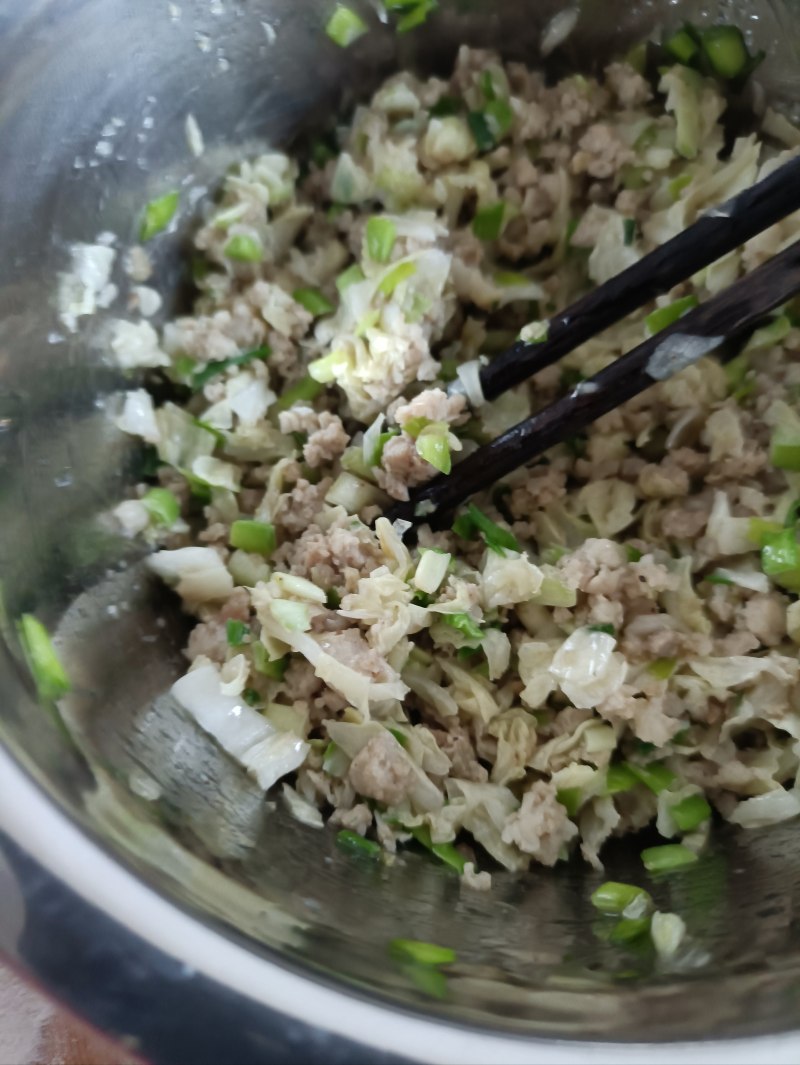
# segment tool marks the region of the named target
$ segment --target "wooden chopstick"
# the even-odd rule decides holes
[[[549,319],[548,335],[544,341],[534,344],[519,341],[480,370],[480,380],[484,397],[491,400],[555,362],[585,341],[736,248],[757,234],[800,208],[800,156],[787,162],[757,184],[744,190],[722,204],[707,211],[684,231],[646,255],[638,262]],[[463,392],[461,382],[455,382],[450,391]]]
[[[408,502],[397,504],[387,512],[388,518],[441,526],[464,499],[495,484],[503,477],[584,428],[639,393],[674,374],[733,339],[752,331],[768,313],[800,292],[800,240],[664,330],[651,337],[587,381],[580,383],[573,391],[476,450],[455,467],[450,475],[440,475],[413,493]]]

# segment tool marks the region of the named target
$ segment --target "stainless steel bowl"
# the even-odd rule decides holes
[[[261,797],[208,740],[152,702],[176,675],[184,624],[174,603],[144,576],[137,553],[96,521],[136,471],[137,454],[110,424],[106,402],[123,384],[103,353],[104,312],[66,334],[54,308],[58,274],[69,266],[69,245],[111,231],[123,246],[133,241],[138,210],[152,195],[180,182],[189,200],[216,184],[229,161],[248,145],[284,145],[400,65],[447,69],[458,43],[487,44],[536,64],[542,28],[563,5],[553,0],[445,0],[424,30],[398,39],[365,4],[374,31],[345,53],[321,32],[332,0],[0,0],[0,502],[3,662],[0,684],[0,946],[52,992],[154,1061],[287,1060],[639,1061],[676,1061],[680,1040],[690,1061],[800,1060],[800,973],[800,838],[796,823],[748,834],[721,830],[701,863],[653,889],[660,907],[682,913],[706,961],[682,974],[664,975],[636,954],[622,955],[594,935],[589,893],[599,878],[580,865],[521,876],[497,874],[491,895],[462,892],[453,877],[413,855],[389,870],[363,868],[335,850],[331,834],[302,827]],[[587,0],[559,62],[590,68],[665,20],[734,17],[770,55],[760,77],[766,91],[800,101],[795,3],[697,4]],[[12,619],[33,610],[56,631],[76,688],[63,707],[77,744],[38,703],[21,660]],[[398,935],[451,944],[459,954],[445,1000],[426,998],[387,958],[387,943]],[[158,244],[157,282],[181,302],[181,240]],[[639,864],[622,845],[608,850],[608,878],[640,879]],[[200,160],[189,155],[183,127],[188,111],[195,115],[208,145]]]

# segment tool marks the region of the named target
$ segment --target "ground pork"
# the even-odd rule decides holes
[[[315,485],[301,477],[289,494],[282,497],[282,505],[276,516],[276,522],[287,534],[299,534],[312,524],[322,508],[325,496],[332,483],[331,478],[325,478]]]
[[[607,85],[621,105],[625,108],[639,107],[646,103],[653,97],[649,84],[646,79],[627,63],[623,62],[613,62],[605,68],[605,79]]]
[[[411,419],[425,418],[432,422],[443,422],[453,425],[462,424],[468,417],[466,398],[462,395],[448,396],[442,389],[429,389],[420,393],[409,402],[396,407],[394,411],[394,419],[402,429]]]
[[[330,824],[355,832],[363,837],[372,825],[373,813],[366,804],[358,803],[350,809],[335,809],[330,818]]]
[[[516,845],[524,853],[531,855],[544,865],[553,866],[558,860],[562,850],[578,833],[578,827],[570,821],[565,808],[557,799],[555,786],[549,782],[539,781],[530,786],[524,794],[519,810],[508,818],[502,832],[503,842]]]
[[[604,718],[612,722],[624,722],[630,724],[635,735],[642,741],[662,746],[668,742],[683,726],[679,720],[668,716],[666,712],[667,698],[665,683],[657,694],[648,696],[629,685],[625,685],[597,705],[597,712]]]
[[[342,632],[326,633],[320,637],[319,642],[322,649],[343,664],[378,681],[389,680],[390,671],[384,658],[368,644],[360,629],[350,628]]]
[[[478,762],[472,743],[465,728],[458,724],[454,724],[451,730],[431,729],[433,736],[441,750],[450,758],[452,768],[451,775],[457,778],[479,782],[486,782],[488,778],[488,770]]]
[[[274,557],[276,563],[289,569],[293,574],[307,578],[322,588],[351,592],[357,589],[358,580],[383,563],[383,556],[373,535],[363,526],[357,524],[353,527],[335,525],[324,532],[319,526],[312,524],[295,541],[291,541],[281,547]]]
[[[599,122],[590,127],[578,142],[578,149],[573,157],[571,167],[573,173],[577,174],[586,173],[595,178],[606,179],[615,175],[620,169],[635,157],[613,127]]]
[[[352,760],[348,773],[348,780],[358,794],[375,800],[389,806],[399,805],[405,798],[412,779],[412,769],[404,755],[402,747],[387,730],[371,739]]]
[[[417,453],[415,441],[404,433],[387,441],[384,447],[380,467],[376,467],[375,474],[378,484],[393,498],[404,501],[409,499],[409,489],[424,483],[436,475],[436,470]]]
[[[762,644],[769,647],[777,646],[786,634],[786,599],[777,593],[755,595],[740,609],[739,618],[741,625]]]
[[[478,872],[473,862],[466,862],[461,877],[462,884],[474,890],[483,891],[487,891],[491,890],[492,884],[492,878],[490,873],[486,871]]]

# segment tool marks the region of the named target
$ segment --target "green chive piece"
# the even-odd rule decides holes
[[[487,152],[492,150],[495,146],[496,142],[486,117],[484,113],[480,111],[470,111],[467,117],[467,123],[480,152]]]
[[[683,832],[692,832],[711,817],[711,807],[704,797],[700,795],[693,795],[685,798],[678,803],[670,807],[669,811],[679,830]]]
[[[386,273],[378,286],[378,290],[387,297],[391,297],[397,287],[403,282],[415,274],[417,268],[415,263],[406,261],[399,263]]]
[[[619,944],[625,944],[637,939],[650,930],[651,921],[651,917],[641,917],[637,918],[626,918],[616,922],[609,935],[608,942]]]
[[[651,335],[657,333],[671,325],[699,303],[698,298],[692,294],[674,301],[668,305],[657,309],[650,313],[645,319],[646,326]]]
[[[665,680],[672,676],[677,666],[677,660],[673,658],[661,658],[653,661],[647,668],[648,673],[657,679],[661,680]]]
[[[452,467],[452,458],[446,434],[440,433],[427,433],[419,436],[416,443],[416,450],[421,457],[441,473],[450,474]]]
[[[231,546],[249,553],[260,554],[266,557],[270,556],[276,548],[277,542],[275,528],[271,523],[261,522],[254,520],[243,519],[233,522],[230,531],[230,542]]]
[[[243,697],[247,705],[253,707],[259,706],[264,701],[258,691],[252,688],[246,688],[243,692]]]
[[[279,411],[288,409],[298,402],[311,402],[319,396],[324,390],[324,385],[314,380],[310,376],[306,376],[284,391],[277,400],[274,409]]]
[[[336,837],[336,842],[343,849],[353,854],[364,856],[374,859],[380,859],[381,855],[381,849],[380,845],[373,841],[367,839],[352,831],[344,829],[340,831]]]
[[[385,447],[388,442],[395,437],[400,435],[399,429],[391,429],[379,434],[373,453],[370,457],[369,467],[372,467],[380,465]]]
[[[142,497],[141,502],[147,509],[153,520],[156,524],[171,527],[178,519],[180,515],[180,506],[178,500],[172,492],[164,488],[152,488]]]
[[[140,240],[144,242],[148,241],[168,227],[177,211],[180,199],[180,192],[176,190],[168,193],[161,197],[149,202],[145,207],[144,214],[140,229]]]
[[[259,240],[247,234],[235,234],[227,243],[224,248],[224,254],[230,259],[238,262],[253,263],[262,261],[263,249]]]
[[[397,32],[401,34],[408,32],[424,23],[427,19],[430,13],[438,7],[437,0],[417,0],[417,4],[404,6],[412,8],[407,13],[401,17],[397,23],[396,28]]]
[[[232,368],[244,366],[256,360],[266,360],[271,354],[271,349],[267,344],[260,347],[226,359],[208,363],[201,369],[192,374],[188,382],[193,391],[200,391],[210,380]]]
[[[448,988],[447,977],[445,973],[434,967],[416,964],[408,962],[401,964],[402,971],[420,992],[428,997],[440,1000],[447,998]]]
[[[326,592],[326,606],[330,609],[335,610],[339,609],[341,602],[341,594],[334,588],[329,588]]]
[[[37,618],[29,614],[22,614],[18,624],[18,632],[23,651],[29,668],[41,698],[51,702],[71,691],[71,682],[58,657],[46,628]]]
[[[478,210],[473,220],[472,227],[473,232],[479,239],[487,241],[495,240],[501,235],[505,211],[505,205],[502,200],[494,204]]]
[[[734,583],[729,577],[715,571],[707,575],[703,579],[704,581],[713,585],[733,585]]]
[[[238,647],[243,645],[245,638],[251,633],[249,628],[243,621],[236,619],[228,619],[226,623],[226,635],[228,644],[232,647]]]
[[[270,659],[265,647],[259,640],[251,644],[251,651],[254,667],[257,672],[272,680],[283,681],[289,664],[289,654],[277,659]]]
[[[635,239],[637,224],[635,219],[629,218],[625,218],[623,221],[623,241],[625,246],[629,246],[633,244]]]
[[[645,766],[640,766],[633,763],[625,763],[637,779],[657,795],[665,790],[677,779],[675,774],[664,763],[652,762]]]
[[[338,3],[326,26],[326,34],[334,43],[343,48],[347,48],[368,31],[368,26],[360,16],[346,5]]]
[[[373,261],[379,263],[388,263],[391,253],[396,241],[397,233],[395,224],[391,219],[377,216],[369,219],[366,226],[366,241],[368,254]]]
[[[669,844],[645,849],[641,853],[641,858],[646,869],[650,872],[664,872],[679,869],[694,863],[698,860],[698,856],[682,844]]]
[[[309,288],[301,288],[294,291],[293,295],[293,299],[307,310],[312,316],[317,317],[333,313],[335,309],[334,305],[317,289]]]
[[[581,789],[577,787],[558,789],[556,796],[557,800],[566,810],[569,817],[575,817],[579,811],[583,801],[583,794]]]
[[[433,843],[429,827],[426,824],[407,829],[416,841],[432,853],[447,865],[454,869],[461,875],[465,866],[466,860],[455,847],[452,843]]]
[[[611,881],[603,884],[594,891],[591,896],[591,901],[594,907],[604,914],[616,916],[620,915],[635,901],[641,898],[648,903],[652,902],[649,893],[636,885]]]
[[[630,545],[626,545],[627,562],[634,563],[640,561],[644,554],[638,549]]]
[[[430,117],[448,117],[460,114],[463,110],[463,103],[459,98],[447,95],[443,95],[430,107],[429,111]]]
[[[673,202],[677,202],[680,199],[681,193],[691,182],[692,178],[690,174],[684,173],[671,180],[668,185],[668,192]]]
[[[701,33],[702,48],[715,74],[726,80],[736,78],[746,70],[750,57],[741,31],[738,27],[727,25],[711,26]]]
[[[800,592],[800,549],[794,529],[784,529],[777,533],[768,533],[763,537],[761,552],[761,569],[774,582],[791,591]]]
[[[619,763],[609,765],[607,772],[604,794],[609,795],[626,792],[633,789],[640,782],[626,763]]]
[[[783,526],[776,522],[760,518],[751,518],[748,523],[747,538],[760,547],[763,547],[767,537],[771,535],[782,531]]]
[[[476,533],[480,533],[489,548],[501,554],[504,548],[521,553],[521,547],[511,531],[499,526],[480,511],[474,504],[470,504],[465,512],[452,524],[453,531],[463,539],[474,539]]]
[[[336,282],[336,286],[341,295],[350,285],[363,281],[366,278],[360,264],[352,264],[337,277]]]
[[[397,938],[391,941],[389,948],[391,954],[395,959],[410,961],[423,966],[437,966],[453,964],[457,958],[457,954],[453,949],[435,944],[417,940]]]
[[[476,621],[468,613],[445,613],[440,615],[440,620],[445,624],[457,631],[469,639],[479,643],[484,637],[483,631]]]
[[[587,627],[589,631],[601,633],[616,637],[616,629],[614,625],[606,623],[596,624]]]
[[[507,100],[498,98],[486,103],[484,110],[485,120],[495,142],[499,142],[510,130],[513,120],[513,112]]]
[[[794,471],[800,471],[800,437],[792,430],[779,426],[773,432],[770,449],[770,461],[776,468]]]
[[[695,38],[686,27],[669,36],[663,43],[663,47],[676,59],[687,66],[699,50],[699,46]]]

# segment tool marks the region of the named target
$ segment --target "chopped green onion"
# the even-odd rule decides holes
[[[640,561],[644,554],[638,549],[630,545],[626,545],[627,562],[634,563]]]
[[[719,25],[703,30],[701,36],[703,50],[715,74],[723,79],[734,79],[745,71],[750,58],[741,30],[737,27],[728,25]]]
[[[437,0],[417,0],[416,4],[412,5],[403,5],[412,8],[406,14],[401,17],[397,23],[396,27],[397,33],[406,33],[424,23],[427,19],[429,14],[437,8]]]
[[[594,624],[587,627],[588,631],[601,633],[616,637],[616,630],[615,625],[604,623],[602,624]]]
[[[569,817],[575,817],[579,811],[583,801],[583,794],[581,788],[577,787],[558,789],[556,795],[557,801],[565,808]]]
[[[201,390],[209,380],[232,368],[246,365],[255,360],[266,360],[271,354],[271,349],[267,344],[260,347],[226,359],[208,363],[201,369],[193,373],[188,383],[192,390],[197,391]]]
[[[403,431],[416,440],[423,430],[433,424],[429,418],[422,416],[419,416],[408,419],[403,426]]]
[[[446,974],[435,967],[420,965],[409,962],[401,963],[401,969],[416,988],[420,992],[428,997],[440,1000],[447,998],[448,990],[448,983]]]
[[[531,279],[523,273],[512,271],[503,271],[501,270],[494,273],[494,281],[499,285],[505,287],[523,286],[531,284]]]
[[[388,263],[391,253],[396,241],[397,233],[395,224],[391,219],[383,217],[371,217],[368,221],[366,227],[366,236],[367,250],[370,257],[375,263]]]
[[[180,194],[177,190],[168,193],[161,197],[149,202],[145,207],[144,214],[140,229],[140,240],[144,242],[148,241],[166,228],[172,220],[178,208],[180,198]]]
[[[455,847],[452,843],[432,843],[430,830],[427,824],[406,829],[414,839],[447,865],[456,870],[459,874],[463,873],[466,860]]]
[[[324,390],[324,386],[310,377],[306,376],[283,392],[278,399],[273,409],[280,411],[288,409],[298,402],[310,402],[317,398]]]
[[[603,794],[610,795],[627,792],[631,790],[639,783],[639,779],[634,774],[626,763],[619,763],[609,765],[606,776],[606,782]]]
[[[669,808],[669,812],[681,832],[690,832],[696,829],[711,816],[711,807],[702,795],[693,795],[685,798]]]
[[[335,610],[339,609],[341,602],[341,594],[334,588],[330,588],[326,590],[326,606],[330,609]]]
[[[488,102],[484,108],[485,122],[496,144],[510,131],[513,120],[513,112],[508,100],[498,98]]]
[[[673,202],[677,202],[680,199],[681,193],[692,181],[692,177],[689,173],[684,173],[671,180],[668,184],[668,192]]]
[[[623,221],[623,242],[625,246],[629,246],[633,244],[635,239],[637,224],[635,219],[629,218],[625,218]]]
[[[374,449],[370,459],[369,466],[374,467],[380,465],[386,444],[392,439],[400,435],[399,429],[390,429],[378,435]]]
[[[604,914],[615,916],[620,916],[632,904],[640,899],[649,905],[652,901],[648,892],[635,885],[611,881],[603,884],[594,891],[591,896],[591,901],[594,907]]]
[[[252,688],[246,688],[243,692],[243,697],[247,705],[253,707],[260,705],[263,701],[262,697],[258,691]]]
[[[663,42],[663,46],[675,59],[687,66],[699,50],[699,46],[691,31],[684,27],[670,36]]]
[[[566,547],[559,545],[553,545],[546,548],[541,551],[541,561],[546,564],[554,565],[569,552]]]
[[[71,690],[71,682],[57,655],[48,632],[42,623],[32,615],[23,613],[18,624],[18,632],[23,651],[29,668],[41,698],[50,701],[57,699]]]
[[[681,844],[670,844],[645,849],[641,853],[641,858],[646,869],[651,872],[660,872],[678,869],[692,864],[698,860],[698,855]]]
[[[263,555],[268,558],[275,550],[277,543],[275,529],[272,524],[253,520],[244,519],[233,522],[230,531],[230,543],[233,547],[250,553]]]
[[[385,274],[378,286],[378,291],[387,297],[391,297],[397,287],[403,282],[415,274],[417,268],[415,262],[400,262]]]
[[[311,288],[299,288],[293,294],[294,300],[306,309],[314,317],[330,314],[335,310],[334,306],[319,290]]]
[[[637,939],[650,930],[651,917],[640,917],[638,918],[625,918],[615,923],[608,937],[609,942],[619,944],[625,944]]]
[[[341,295],[342,293],[353,284],[363,281],[365,278],[364,272],[359,264],[353,264],[341,273],[336,280],[336,286]]]
[[[725,364],[724,369],[730,393],[735,393],[744,383],[750,368],[748,355],[743,352]]]
[[[251,645],[253,664],[257,672],[275,681],[283,681],[290,661],[289,656],[286,655],[278,659],[270,659],[266,649],[261,642],[257,641]]]
[[[652,762],[645,766],[640,766],[633,763],[625,763],[637,779],[657,795],[666,789],[677,779],[675,774],[665,765],[659,762]]]
[[[480,533],[488,547],[498,553],[505,549],[521,552],[521,547],[511,531],[503,528],[498,525],[481,512],[474,504],[470,504],[465,512],[453,523],[452,530],[463,539],[474,539],[476,532]]]
[[[422,966],[436,966],[453,964],[457,957],[456,952],[450,948],[439,946],[439,945],[411,939],[394,939],[390,944],[390,953],[396,958],[411,961]]]
[[[163,526],[170,527],[177,521],[180,515],[180,504],[172,492],[164,488],[152,488],[142,497],[141,501],[148,511],[155,523]]]
[[[761,552],[761,565],[763,573],[776,583],[791,591],[800,592],[800,549],[794,529],[784,529],[777,533],[768,533],[763,537]]]
[[[422,432],[416,442],[416,450],[421,457],[441,473],[450,474],[452,467],[452,460],[446,432]]]
[[[250,235],[242,234],[235,234],[227,243],[224,248],[224,253],[228,258],[238,262],[254,263],[261,261],[263,254],[263,249],[260,241]]]
[[[501,235],[505,210],[505,204],[502,200],[492,205],[478,210],[475,215],[472,225],[472,231],[479,239],[488,241],[495,240]]]
[[[379,859],[381,856],[381,849],[380,845],[373,841],[367,839],[352,831],[345,829],[339,832],[336,837],[337,844],[343,849],[351,853],[368,857],[372,859]]]
[[[476,641],[478,643],[483,639],[484,635],[483,631],[479,625],[471,615],[463,613],[446,613],[440,615],[440,620],[463,635],[468,639]]]
[[[734,583],[730,578],[721,573],[715,571],[707,575],[703,578],[704,581],[713,585],[733,585]]]
[[[396,728],[389,727],[388,730],[394,738],[403,748],[407,748],[409,743],[408,738],[403,732]]]
[[[495,146],[495,139],[486,117],[484,113],[480,111],[470,111],[467,117],[467,123],[480,152],[487,152],[492,150]]]
[[[368,31],[368,26],[360,16],[346,5],[338,3],[326,26],[326,34],[338,47],[347,48]]]
[[[769,535],[782,532],[783,526],[777,522],[755,517],[748,520],[748,525],[747,538],[762,548]]]
[[[690,310],[698,305],[698,298],[693,294],[681,298],[663,307],[658,308],[649,314],[645,319],[646,326],[651,335],[659,332],[675,322]]]
[[[773,433],[771,440],[770,453],[770,461],[776,468],[794,471],[800,471],[800,438],[795,430],[786,427],[778,426]]]
[[[463,103],[459,98],[447,95],[443,95],[430,107],[429,112],[431,117],[448,117],[458,115],[463,109]]]
[[[237,619],[228,619],[226,623],[226,635],[228,644],[233,647],[239,647],[244,643],[245,637],[250,634],[250,629],[245,623]]]
[[[647,668],[648,673],[657,679],[661,680],[665,680],[672,676],[677,666],[677,660],[673,658],[660,658],[653,661]]]

